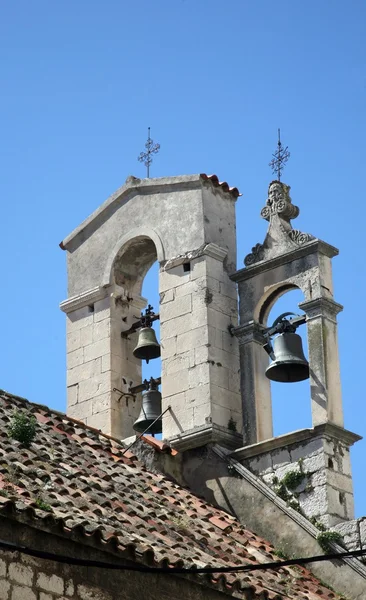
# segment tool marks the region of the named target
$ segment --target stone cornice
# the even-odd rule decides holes
[[[208,243],[204,248],[202,252],[203,255],[207,255],[222,262],[223,262],[228,253],[228,250],[221,247],[213,243]]]
[[[266,440],[234,450],[230,455],[238,461],[250,458],[255,457],[265,453],[284,448],[290,445],[304,441],[308,441],[318,437],[325,437],[339,440],[349,446],[362,439],[362,437],[332,423],[329,422],[315,426],[313,429],[302,429]]]
[[[318,239],[316,239],[307,243],[302,246],[284,254],[266,261],[262,261],[237,271],[229,277],[234,281],[239,282],[253,278],[260,273],[267,271],[312,254],[317,253],[325,255],[331,258],[339,254],[338,249]]]
[[[164,266],[164,270],[167,271],[173,268],[191,261],[206,255],[223,262],[228,253],[227,249],[225,249],[213,243],[205,244],[198,248],[189,252],[167,260]]]
[[[264,345],[265,341],[263,334],[266,328],[255,321],[250,321],[245,324],[237,326],[232,328],[231,331],[234,336],[238,338],[239,344],[243,344],[254,341]]]
[[[59,306],[62,311],[66,313],[69,313],[84,307],[102,299],[106,297],[108,293],[105,287],[100,286],[96,286],[96,287],[69,298],[61,302]]]
[[[299,307],[307,314],[307,321],[311,320],[319,316],[324,316],[329,318],[336,323],[336,315],[343,310],[343,306],[335,301],[331,298],[324,297],[320,297],[308,301],[300,302]]]
[[[227,429],[214,424],[208,424],[187,431],[166,440],[173,448],[180,451],[184,451],[206,445],[210,443],[218,443],[230,448],[237,448],[242,442],[242,435],[231,431]]]

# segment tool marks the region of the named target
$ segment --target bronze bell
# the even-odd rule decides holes
[[[266,375],[270,380],[280,382],[298,382],[309,378],[309,365],[303,352],[301,337],[295,333],[282,333],[275,338],[273,342],[273,352],[275,357],[274,361],[270,364],[266,370]]]
[[[142,404],[140,414],[138,418],[133,425],[134,430],[140,433],[144,432],[150,425],[149,433],[153,434],[162,433],[162,421],[161,414],[162,410],[161,403],[161,393],[157,390],[153,380],[150,380],[149,389],[142,392]],[[152,424],[157,418],[158,420],[152,425]]]
[[[138,341],[136,346],[133,351],[133,355],[137,358],[144,360],[148,363],[150,359],[154,359],[160,357],[160,346],[156,338],[155,330],[151,327],[147,326],[139,329],[138,334]]]

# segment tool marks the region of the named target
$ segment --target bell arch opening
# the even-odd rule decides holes
[[[131,294],[141,296],[144,278],[151,267],[157,259],[157,253],[155,245],[152,239],[146,236],[141,235],[129,240],[118,252],[114,260],[112,271],[112,279],[114,283],[128,290]]]
[[[157,259],[157,251],[154,243],[150,238],[143,236],[139,236],[131,240],[123,247],[117,255],[113,267],[113,279],[116,285],[120,286],[127,290],[133,299],[134,295],[146,299],[146,306],[151,305],[155,313],[159,314],[159,263]],[[142,380],[147,379],[160,377],[161,373],[161,359],[157,358],[148,362],[141,360]],[[160,320],[155,320],[152,325],[157,337],[158,341],[160,340]]]
[[[155,312],[159,314],[159,305],[160,301],[159,292],[159,265],[158,261],[155,261],[147,272],[144,278],[142,288],[142,296],[148,299],[149,304],[153,306]],[[151,377],[155,379],[161,377],[162,367],[162,362],[160,356],[148,362],[142,361],[142,380],[150,380]],[[160,320],[156,320],[152,325],[155,332],[157,341],[160,345]],[[148,432],[148,434],[153,436],[158,439],[162,439],[162,433],[156,433]],[[161,386],[157,388],[161,394]],[[158,400],[156,404],[159,404]]]
[[[148,299],[148,301],[153,307],[155,312],[159,313],[159,304],[160,300],[159,295],[159,287],[158,283],[159,271],[159,265],[158,261],[155,261],[147,272],[144,278],[142,288],[142,296]],[[142,379],[157,378],[161,376],[161,359],[160,357],[148,362],[143,361],[142,366]],[[160,343],[160,319],[153,322],[153,327],[155,331],[158,342]]]
[[[310,384],[308,379],[294,383],[283,383],[271,380],[270,382],[272,406],[273,434],[277,436],[300,429],[312,427]],[[269,328],[281,314],[291,312],[297,314],[303,314],[297,305],[304,300],[303,292],[293,284],[290,289],[284,285],[269,296],[262,305],[263,315],[263,323]],[[308,346],[306,325],[301,325],[295,331],[301,337],[303,351],[308,361]]]
[[[115,342],[116,353],[115,360],[122,365],[117,367],[121,374],[122,385],[117,387],[129,394],[131,387],[134,397],[126,396],[127,407],[131,417],[130,426],[130,435],[139,433],[146,429],[146,423],[150,421],[150,413],[144,410],[149,404],[152,397],[156,398],[160,393],[159,387],[155,387],[156,381],[151,383],[154,387],[144,390],[141,385],[144,380],[156,379],[161,376],[161,358],[153,358],[152,346],[156,351],[156,341],[159,345],[160,331],[159,320],[145,321],[142,317],[148,318],[151,312],[144,310],[152,305],[154,314],[159,314],[159,272],[158,251],[153,240],[146,235],[139,235],[126,241],[116,254],[111,269],[111,282],[115,287],[116,306],[121,308],[116,314],[117,321],[123,322],[121,340]],[[153,331],[157,334],[153,341]],[[161,402],[153,405],[159,404],[159,415]],[[126,415],[126,406],[124,411]]]

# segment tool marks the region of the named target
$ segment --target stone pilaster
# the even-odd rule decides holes
[[[132,434],[132,425],[139,413],[139,404],[129,396],[121,397],[120,393],[112,391],[116,388],[127,393],[129,386],[141,382],[141,361],[134,358],[132,352],[136,343],[137,333],[122,339],[121,332],[128,330],[132,323],[139,318],[141,309],[146,305],[146,301],[140,297],[130,298],[120,286],[109,286],[94,289],[62,302],[60,306],[67,315],[67,414],[118,438],[124,438]]]
[[[344,308],[330,298],[319,297],[302,303],[298,306],[307,314],[308,347],[309,357],[312,414],[313,427],[328,421],[342,427],[344,426],[338,347],[337,322],[337,314]]]
[[[163,410],[170,405],[172,410],[163,416],[163,434],[175,447],[182,448],[200,445],[209,441],[220,440],[235,446],[240,442],[242,422],[239,377],[239,356],[237,340],[230,335],[230,327],[237,325],[237,298],[236,287],[227,274],[224,263],[228,252],[214,244],[208,244],[193,255],[190,260],[183,258],[172,261],[163,268],[160,275],[161,302],[160,306]]]
[[[268,365],[268,356],[263,349],[263,327],[252,321],[238,327],[233,331],[239,342],[240,356],[241,390],[243,402],[243,440],[245,445],[250,444],[273,437],[272,410],[270,388],[270,382],[265,375],[265,371]]]

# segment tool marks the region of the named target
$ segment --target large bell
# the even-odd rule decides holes
[[[133,351],[133,355],[137,358],[144,360],[148,363],[150,359],[158,358],[160,355],[160,346],[156,338],[155,330],[151,327],[142,327],[139,331],[138,340],[137,345]]]
[[[154,434],[162,432],[162,421],[161,414],[162,410],[161,405],[161,394],[158,390],[154,389],[150,385],[150,389],[142,392],[142,405],[139,417],[135,422],[133,426],[134,430],[141,433],[145,431],[151,424],[152,426],[149,430],[149,433]],[[152,424],[160,415],[160,418],[152,425]]]
[[[273,351],[275,359],[266,370],[266,375],[270,380],[280,382],[298,382],[309,378],[309,365],[304,355],[302,345],[301,337],[295,333],[282,333],[275,338],[273,342]]]

